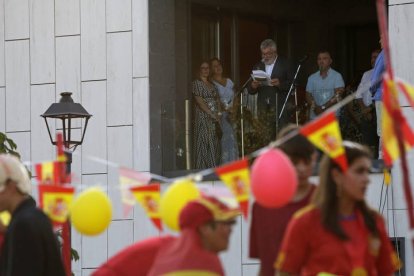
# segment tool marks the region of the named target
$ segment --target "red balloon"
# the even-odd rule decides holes
[[[297,182],[298,182],[295,168],[288,157],[279,149],[269,149],[255,160],[252,166],[251,177],[251,181],[252,191],[258,203],[264,207],[273,208],[277,208],[286,204],[291,200],[295,193],[297,188]]]

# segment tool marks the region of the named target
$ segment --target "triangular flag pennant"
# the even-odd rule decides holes
[[[132,209],[135,203],[134,197],[131,193],[129,188],[135,186],[142,186],[148,184],[151,178],[150,174],[146,173],[137,172],[132,169],[124,167],[119,167],[119,178],[121,193],[121,199],[123,203],[123,214],[125,218]]]
[[[306,137],[318,148],[326,154],[332,159],[341,167],[344,172],[347,170],[348,166],[344,146],[343,148],[341,134],[338,122],[334,113],[335,112],[329,112],[321,117],[307,124],[300,129],[300,133]]]
[[[36,175],[36,177],[40,185],[55,185],[59,186],[59,185],[63,184],[61,175],[62,169],[62,165],[66,164],[61,162],[56,161],[52,161],[50,162],[46,162],[38,164],[35,165]]]
[[[403,93],[407,99],[410,105],[414,108],[414,87],[406,82],[400,79],[397,79],[397,83],[398,87]]]
[[[395,160],[399,158],[400,154],[397,137],[394,130],[394,124],[399,124],[402,134],[405,146],[407,150],[411,149],[414,145],[414,133],[403,115],[397,99],[397,88],[394,81],[390,80],[387,74],[385,73],[383,83],[382,108],[381,114],[382,116],[382,145],[384,162],[387,167],[390,167]]]
[[[67,187],[48,185],[38,185],[39,197],[39,203],[40,207],[49,217],[55,226],[63,224],[67,219],[69,212],[69,208],[71,203],[73,199],[74,191],[74,187]]]
[[[161,231],[163,230],[159,209],[160,197],[161,197],[160,192],[160,183],[154,183],[145,186],[131,187],[130,190],[135,198],[144,209],[146,213],[156,227]]]
[[[248,215],[249,200],[250,192],[250,178],[249,167],[247,159],[242,159],[215,169],[216,173],[233,194],[238,202],[241,210],[245,218],[247,219]]]

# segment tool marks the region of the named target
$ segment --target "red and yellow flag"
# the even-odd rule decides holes
[[[144,209],[146,213],[156,227],[161,231],[163,230],[162,223],[161,225],[161,220],[159,208],[160,198],[161,197],[160,192],[160,183],[153,183],[149,185],[130,187],[130,191],[138,202]]]
[[[347,170],[348,166],[346,157],[345,150],[342,144],[342,139],[339,124],[334,113],[335,112],[329,112],[321,117],[307,124],[300,129],[300,133],[306,137],[318,148],[325,153],[332,159],[341,167],[344,172]]]
[[[250,192],[250,175],[249,170],[248,163],[247,159],[242,159],[215,169],[216,173],[233,194],[238,202],[241,210],[245,218],[247,219],[248,215],[249,200]]]
[[[394,161],[399,158],[400,154],[397,137],[395,133],[393,124],[398,123],[400,126],[405,146],[407,150],[411,149],[414,145],[414,133],[403,115],[397,99],[397,87],[394,81],[390,80],[387,74],[385,73],[383,83],[382,108],[382,132],[382,144],[384,161],[386,166],[391,166]]]
[[[53,161],[49,162],[46,162],[38,164],[35,165],[36,175],[36,177],[40,185],[59,185],[63,184],[62,177],[63,172],[65,164],[65,163],[57,161]]]
[[[406,82],[400,79],[397,79],[397,83],[398,87],[403,93],[411,106],[412,107],[414,108],[414,87]]]
[[[148,184],[151,178],[149,174],[145,173],[137,172],[131,169],[124,167],[119,167],[119,178],[121,193],[121,199],[123,203],[123,214],[125,218],[133,207],[135,203],[135,198],[131,193],[129,188],[135,186],[142,186]]]
[[[60,225],[64,223],[67,219],[69,212],[69,207],[73,199],[74,191],[74,187],[68,187],[49,185],[38,185],[39,197],[39,203],[40,207],[50,218],[54,225]]]

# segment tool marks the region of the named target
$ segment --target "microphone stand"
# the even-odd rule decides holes
[[[251,75],[248,79],[242,86],[238,93],[240,93],[240,115],[241,133],[241,148],[242,158],[244,158],[244,123],[243,104],[243,91],[246,87],[249,82],[250,82],[252,78]]]
[[[284,102],[281,110],[279,114],[278,118],[276,118],[276,126],[278,126],[278,123],[283,114],[284,111],[288,100],[292,92],[294,87],[295,87],[295,100],[296,118],[296,123],[298,126],[298,113],[297,109],[298,109],[297,103],[296,86],[297,85],[295,85],[298,74],[302,65],[302,64],[306,59],[300,61],[295,73],[294,77],[291,84],[287,95]]]

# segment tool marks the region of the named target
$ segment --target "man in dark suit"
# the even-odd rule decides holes
[[[271,79],[271,85],[262,85],[260,81],[252,80],[248,88],[250,94],[254,94],[258,93],[257,102],[257,110],[258,118],[263,127],[260,136],[264,137],[265,144],[259,146],[264,146],[271,141],[275,140],[277,131],[284,127],[288,122],[288,116],[286,108],[283,112],[282,117],[278,120],[281,110],[293,78],[293,68],[291,63],[284,57],[278,56],[276,43],[271,39],[266,39],[261,43],[260,48],[262,56],[262,60],[254,66],[254,70],[262,70],[269,74]]]

